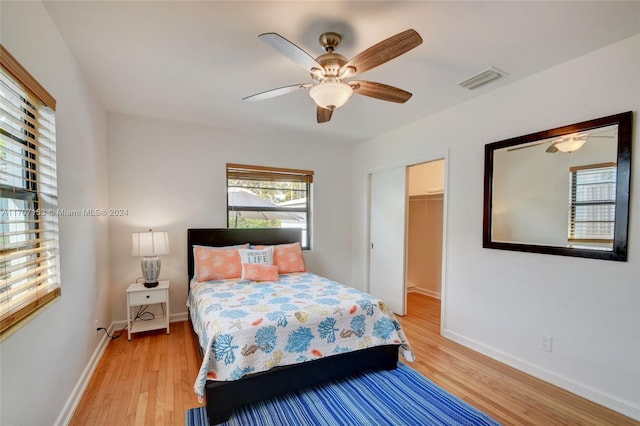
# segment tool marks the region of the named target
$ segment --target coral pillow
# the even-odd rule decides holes
[[[278,272],[281,274],[296,272],[305,272],[307,271],[300,243],[298,241],[297,243],[274,245],[273,264],[278,267]]]
[[[217,249],[204,247],[194,247],[194,258],[197,280],[199,282],[214,280],[236,278],[240,278],[242,274],[242,267],[240,254],[237,249],[227,249],[221,248]]]
[[[242,263],[242,270],[243,278],[247,280],[254,281],[278,281],[279,277],[278,274],[278,267],[274,265],[263,263]]]
[[[193,248],[194,262],[195,266],[194,271],[194,277],[198,282],[197,264],[196,249],[210,250],[233,249],[245,249],[249,248],[249,243],[236,245],[226,246],[212,246],[194,245]],[[201,255],[203,254],[201,251]]]

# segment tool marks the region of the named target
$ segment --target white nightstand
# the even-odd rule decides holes
[[[127,304],[128,340],[131,340],[132,333],[166,328],[166,334],[170,333],[169,319],[170,315],[169,304],[169,293],[170,281],[159,281],[158,286],[149,288],[145,287],[142,283],[133,283],[128,286],[127,291]],[[160,304],[165,303],[164,316],[155,318],[151,320],[144,320],[132,321],[131,314],[132,307],[154,304]]]

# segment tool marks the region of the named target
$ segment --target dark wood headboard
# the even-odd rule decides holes
[[[193,245],[212,246],[223,246],[243,244],[248,243],[258,245],[270,245],[292,243],[301,241],[302,234],[301,229],[291,228],[255,229],[202,228],[198,229],[188,229],[188,245],[187,249],[188,257],[188,279],[191,280],[194,274],[194,260]]]

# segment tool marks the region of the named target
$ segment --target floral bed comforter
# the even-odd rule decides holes
[[[200,345],[204,350],[204,358],[193,389],[202,401],[206,379],[222,381],[236,380],[247,374],[269,370],[275,366],[290,365],[345,352],[389,344],[400,344],[400,352],[407,361],[414,361],[414,355],[400,325],[391,311],[383,302],[371,295],[312,273],[294,273],[280,276],[277,282],[254,282],[235,280],[192,282],[187,304]]]

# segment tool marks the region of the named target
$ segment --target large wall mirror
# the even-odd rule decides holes
[[[484,213],[483,228],[483,247],[490,248],[623,261],[627,260],[627,242],[633,113],[627,112],[492,143],[485,145]]]

